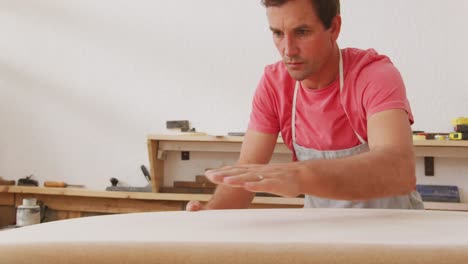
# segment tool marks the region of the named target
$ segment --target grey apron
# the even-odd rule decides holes
[[[360,201],[336,200],[321,198],[309,195],[305,195],[304,208],[371,208],[404,209],[425,209],[421,198],[418,192],[414,191],[409,194],[405,195],[381,198],[377,199]],[[354,132],[362,144],[352,148],[334,151],[323,151],[302,147],[296,143],[295,126],[297,93],[299,88],[299,82],[296,82],[293,101],[292,114],[292,135],[293,145],[297,159],[300,161],[318,159],[334,159],[352,156],[369,151],[369,147],[366,141],[355,131]],[[343,61],[341,51],[340,52],[339,70],[340,84],[340,95],[343,90],[344,84],[344,78]],[[349,118],[345,108],[343,108],[346,115]]]

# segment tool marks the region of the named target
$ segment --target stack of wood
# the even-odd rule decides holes
[[[162,187],[160,192],[167,193],[175,193],[208,194],[213,194],[217,184],[211,182],[203,175],[198,175],[195,177],[195,181],[174,181],[173,187]]]
[[[0,185],[5,185],[10,186],[15,185],[16,181],[14,180],[4,180],[0,175]]]
[[[186,193],[193,194],[213,194],[215,189],[217,185],[211,182],[203,175],[198,175],[195,177],[195,181],[174,181],[173,187],[162,187],[160,192],[167,193],[181,193],[188,194]],[[266,193],[256,193],[256,196],[279,197],[277,195]]]

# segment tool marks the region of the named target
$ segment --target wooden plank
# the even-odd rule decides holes
[[[198,175],[195,177],[195,181],[201,183],[205,183],[210,182],[207,178],[206,176],[202,175]]]
[[[9,193],[0,193],[0,205],[9,205],[14,206],[15,204],[15,200],[14,196],[16,195]]]
[[[41,201],[52,210],[63,211],[90,212],[113,213],[130,213],[156,211],[176,211],[182,209],[183,201],[153,201],[143,200],[125,199],[105,198],[83,197],[55,196],[36,194],[32,196],[29,194],[18,194],[15,202],[19,205],[24,197],[33,197]]]
[[[14,180],[4,180],[0,175],[0,185],[9,185],[7,186],[15,185],[16,183],[16,181]]]
[[[165,193],[169,193],[186,194],[213,194],[215,189],[211,188],[212,189],[206,188],[194,188],[168,187],[162,187],[160,190]]]
[[[174,187],[177,188],[204,188],[213,189],[217,187],[217,185],[213,183],[209,182],[199,182],[181,181],[174,181]]]

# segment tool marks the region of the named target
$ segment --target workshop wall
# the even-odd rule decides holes
[[[249,117],[251,98],[265,66],[279,59],[272,42],[263,8],[257,0],[229,1],[210,0],[198,1],[137,1],[105,0],[62,1],[44,0],[40,1],[0,1],[0,133],[0,175],[8,179],[16,179],[32,173],[39,180],[61,180],[102,190],[109,185],[108,179],[113,176],[133,186],[142,186],[146,183],[138,166],[147,163],[146,134],[165,133],[165,120],[187,119],[197,130],[219,135],[232,131],[244,131]],[[416,120],[412,129],[446,133],[451,130],[450,119],[468,114],[468,68],[464,65],[468,59],[468,37],[466,33],[468,2],[464,0],[439,1],[435,0],[371,0],[349,1],[342,0],[343,29],[339,43],[341,47],[373,48],[390,56],[403,75]],[[420,183],[458,184],[468,190],[468,159],[436,159],[436,177],[423,177],[422,161],[418,160],[418,178]]]

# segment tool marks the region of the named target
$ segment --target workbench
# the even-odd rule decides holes
[[[22,198],[35,198],[43,203],[48,207],[45,221],[50,221],[74,218],[107,214],[135,213],[142,212],[175,211],[179,211],[184,210],[187,203],[191,200],[196,200],[204,202],[210,199],[212,195],[204,194],[180,194],[158,193],[128,192],[100,191],[95,191],[79,189],[63,188],[27,187],[19,186],[0,186],[0,228],[5,226],[14,224],[16,219],[16,207],[22,204]],[[265,208],[299,208],[303,207],[303,198],[261,197],[255,197],[250,208],[254,209]],[[460,203],[442,203],[426,202],[425,207],[429,210],[468,211],[468,204]]]
[[[208,201],[212,195],[204,194],[190,194],[158,193],[159,188],[164,177],[164,165],[166,153],[172,151],[224,152],[239,153],[243,139],[243,137],[185,136],[149,135],[148,140],[148,147],[153,193],[94,191],[83,189],[10,186],[0,186],[0,227],[15,223],[16,207],[21,204],[23,198],[36,198],[47,206],[49,213],[45,220],[49,221],[104,214],[111,214],[141,212],[168,211],[176,211],[183,210],[187,202],[191,200]],[[468,158],[468,141],[414,141],[414,148],[416,156],[429,158],[440,157]],[[255,197],[251,208],[297,208],[303,206],[303,198],[261,197]],[[426,209],[433,210],[468,211],[468,203],[446,203],[424,202]],[[292,154],[280,138],[274,152],[282,154]]]
[[[174,211],[184,210],[187,203],[191,200],[196,200],[204,202],[210,199],[212,195],[202,194],[179,194],[157,193],[131,192],[99,191],[94,191],[82,189],[62,188],[28,187],[20,186],[0,186],[0,228],[15,223],[16,219],[16,207],[22,204],[22,198],[35,198],[43,203],[48,207],[46,221],[50,221],[106,214],[134,213],[141,212]],[[303,198],[256,197],[253,201],[251,208],[299,208],[303,206]]]

